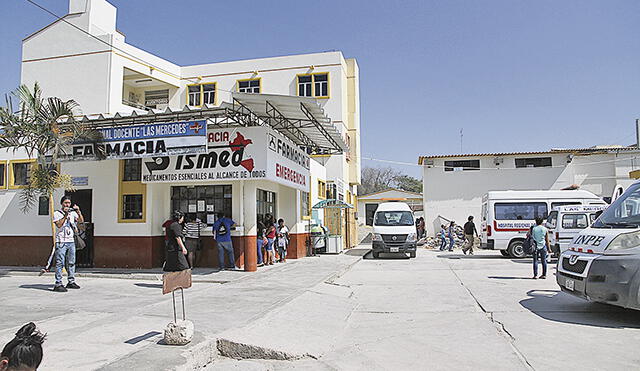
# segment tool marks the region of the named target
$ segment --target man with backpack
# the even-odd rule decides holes
[[[226,217],[224,213],[218,213],[218,218],[214,223],[212,227],[214,232],[218,247],[219,264],[220,270],[227,269],[236,269],[234,253],[230,231],[232,227],[236,224],[232,219]],[[225,250],[229,259],[229,267],[225,268]]]
[[[547,254],[551,252],[549,246],[550,246],[548,232],[547,228],[542,225],[543,221],[544,220],[540,217],[535,218],[536,226],[531,229],[531,236],[533,239],[533,249],[532,253],[533,257],[533,279],[537,279],[538,267],[538,257],[541,261],[542,265],[542,275],[538,278],[542,279],[546,279],[547,267]]]

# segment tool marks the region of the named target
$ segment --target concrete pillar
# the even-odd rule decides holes
[[[244,243],[244,270],[250,272],[257,271],[257,239],[256,235],[257,231],[256,204],[256,186],[255,181],[242,181],[242,199],[244,235],[243,239]]]

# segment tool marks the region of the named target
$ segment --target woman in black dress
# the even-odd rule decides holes
[[[186,259],[187,251],[183,241],[182,224],[184,220],[184,214],[180,211],[175,211],[172,216],[173,221],[167,231],[168,240],[166,252],[166,261],[163,270],[168,272],[175,271],[181,271],[190,268]]]

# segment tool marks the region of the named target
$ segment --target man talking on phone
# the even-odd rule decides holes
[[[55,278],[56,282],[53,291],[58,292],[67,292],[67,289],[78,289],[81,287],[75,283],[75,264],[76,252],[74,238],[75,231],[78,231],[78,223],[84,223],[84,219],[79,207],[76,205],[71,206],[72,204],[70,196],[64,196],[61,200],[62,209],[54,211],[54,223],[56,227],[56,238],[55,259],[56,263]],[[62,268],[65,267],[65,262],[67,267],[68,283],[65,288],[62,283]]]

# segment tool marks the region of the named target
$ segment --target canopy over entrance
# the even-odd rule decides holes
[[[218,107],[211,105],[205,105],[196,108],[186,106],[178,110],[168,108],[164,110],[151,109],[147,111],[136,110],[128,114],[117,113],[113,115],[102,114],[82,117],[81,121],[93,126],[98,129],[103,128],[158,123],[207,119],[209,128],[224,128],[238,126],[265,126],[273,128],[310,154],[339,154],[348,151],[348,147],[338,130],[314,98],[266,94],[232,93],[232,103],[224,102]]]
[[[353,207],[352,205],[341,200],[335,199],[327,199],[319,202],[313,206],[313,209],[352,209]]]

